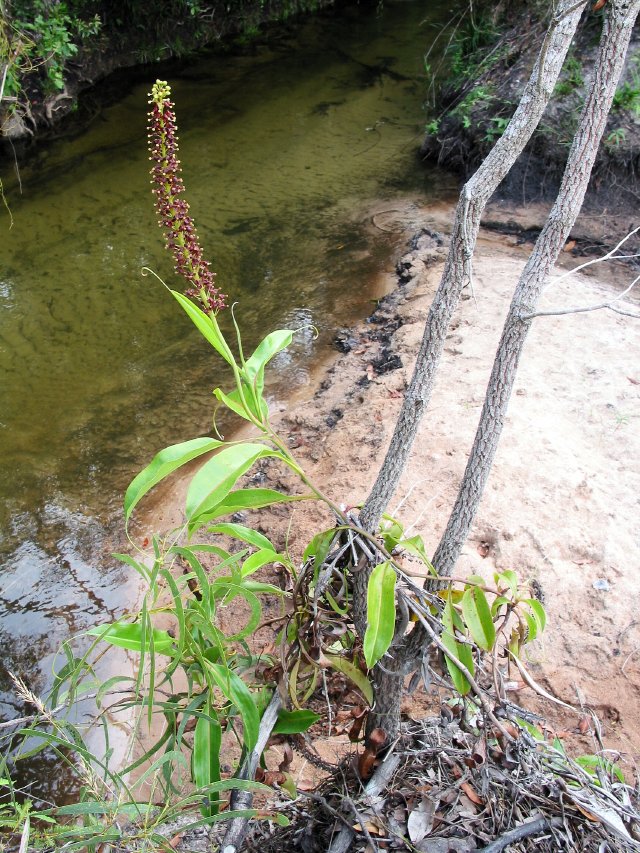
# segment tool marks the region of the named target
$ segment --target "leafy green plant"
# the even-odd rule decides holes
[[[465,95],[461,102],[451,111],[451,115],[458,117],[461,121],[465,130],[471,126],[473,108],[479,105],[484,105],[492,101],[494,97],[490,86],[477,86]]]
[[[438,132],[440,127],[441,119],[433,119],[427,124],[425,128],[425,132],[429,135],[435,136]]]
[[[561,97],[567,96],[584,85],[584,78],[582,74],[582,66],[578,59],[571,54],[566,60],[563,69],[561,78],[556,84],[554,91],[554,95]]]
[[[260,734],[265,711],[276,698],[280,706],[273,731],[291,735],[305,731],[319,719],[308,705],[326,670],[341,672],[360,692],[365,706],[375,704],[370,671],[392,653],[394,641],[419,621],[443,657],[453,691],[475,707],[488,708],[481,664],[486,654],[495,666],[499,653],[519,662],[523,646],[541,634],[547,620],[542,605],[520,586],[514,571],[496,573],[492,587],[482,578],[437,578],[420,535],[407,535],[400,520],[386,515],[376,537],[359,527],[357,516],[339,507],[314,484],[272,425],[265,390],[267,366],[292,342],[294,330],[282,329],[268,334],[248,356],[233,314],[234,342],[228,341],[217,319],[228,302],[207,262],[184,193],[179,164],[176,119],[168,85],[158,80],[151,93],[149,121],[153,183],[157,212],[178,274],[189,284],[185,293],[166,288],[211,348],[231,370],[233,386],[214,390],[216,401],[245,422],[251,433],[243,439],[201,436],[162,449],[132,481],[123,500],[127,528],[141,501],[157,486],[186,465],[196,468],[187,487],[183,525],[168,533],[116,557],[138,575],[146,590],[140,609],[130,617],[89,629],[90,648],[79,656],[69,642],[63,646],[48,707],[17,681],[18,688],[38,709],[32,725],[19,727],[12,739],[18,761],[48,746],[76,770],[84,784],[80,803],[39,811],[40,819],[54,822],[44,831],[71,850],[134,839],[161,845],[160,825],[178,810],[201,809],[193,825],[229,819],[239,813],[223,807],[222,794],[263,788],[241,776],[248,760],[265,746]],[[264,534],[237,520],[237,513],[309,499],[323,503],[334,516],[334,525],[318,533],[304,550],[301,567]],[[152,733],[142,751],[117,770],[110,766],[107,716],[102,717],[107,754],[101,759],[90,753],[82,729],[67,718],[70,708],[90,696],[102,711],[127,713]],[[105,645],[138,653],[137,675],[115,676],[99,684],[93,662]],[[257,463],[287,466],[302,488],[293,494],[248,485],[242,480]],[[366,630],[360,638],[353,624],[353,568],[360,553],[374,564],[367,589]],[[262,623],[265,596],[280,603],[278,652],[258,655],[250,640]],[[291,594],[256,574],[276,565],[294,582]],[[224,778],[222,756],[235,743],[237,759],[235,776]],[[426,589],[415,581],[407,561],[431,579]],[[234,631],[223,630],[225,608],[234,608]],[[14,806],[10,819],[25,829],[27,817]],[[140,793],[149,785],[156,805]],[[132,824],[125,833],[121,817]]]
[[[626,81],[619,87],[614,96],[612,109],[620,111],[622,110],[631,112],[636,117],[640,116],[640,77],[636,74],[632,82]]]
[[[16,101],[23,96],[23,81],[25,74],[41,69],[45,92],[51,94],[64,89],[64,72],[66,61],[78,53],[79,43],[99,33],[101,28],[101,18],[96,14],[88,18],[70,11],[66,2],[48,3],[42,0],[12,3],[12,18],[4,14],[0,19],[0,59],[6,68],[3,90],[0,95]]]
[[[626,129],[619,127],[609,133],[605,139],[604,143],[607,148],[612,149],[616,148],[623,144],[626,140]]]
[[[494,116],[491,120],[484,137],[485,141],[492,143],[502,135],[509,123],[510,119],[505,117],[500,117]]]

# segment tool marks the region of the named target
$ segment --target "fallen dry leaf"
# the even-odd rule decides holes
[[[467,782],[463,782],[460,787],[464,792],[469,799],[476,805],[483,805],[484,801],[477,793],[471,785]]]
[[[417,844],[430,833],[433,827],[435,813],[437,802],[428,797],[423,796],[416,808],[413,809],[409,815],[407,822],[407,829],[409,837],[413,844]]]
[[[576,241],[574,240],[570,240],[565,244],[564,249],[565,252],[570,252],[574,249],[576,245]]]
[[[591,721],[589,716],[583,715],[580,719],[578,724],[578,728],[581,734],[586,734],[589,730]]]

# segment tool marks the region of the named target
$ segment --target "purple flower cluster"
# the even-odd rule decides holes
[[[226,296],[215,284],[215,273],[209,269],[209,263],[203,259],[203,252],[199,243],[195,226],[189,214],[189,205],[180,195],[184,190],[184,183],[180,176],[181,168],[177,157],[178,147],[177,127],[174,106],[170,99],[170,87],[166,82],[157,80],[152,88],[148,126],[152,181],[160,227],[164,229],[166,237],[166,246],[173,254],[176,272],[187,280],[192,285],[185,292],[187,296],[199,300],[206,311],[216,313],[226,306]]]

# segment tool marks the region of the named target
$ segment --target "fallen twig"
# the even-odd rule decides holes
[[[563,826],[564,822],[561,817],[548,818],[541,816],[505,833],[486,847],[480,849],[477,853],[500,853],[509,845],[531,836],[546,829],[559,828]]]
[[[385,790],[400,763],[400,756],[396,754],[388,754],[384,760],[377,769],[369,782],[364,789],[364,793],[365,797],[373,797],[377,796]],[[347,853],[352,843],[355,836],[355,832],[351,827],[343,826],[338,834],[333,840],[327,852],[328,853]]]
[[[260,757],[264,751],[277,719],[283,701],[277,689],[261,719],[256,745],[243,764],[237,774],[237,778],[246,780],[253,779]],[[222,853],[236,853],[240,850],[248,829],[249,819],[245,817],[238,817],[230,821],[221,846]],[[230,804],[231,810],[239,810],[251,808],[253,800],[253,792],[247,791],[234,790],[231,795]]]

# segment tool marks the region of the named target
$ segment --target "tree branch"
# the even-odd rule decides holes
[[[538,317],[557,316],[561,316],[570,314],[583,313],[606,309],[610,309],[629,316],[640,318],[640,315],[618,309],[613,307],[616,303],[620,301],[630,292],[640,279],[640,275],[638,275],[625,290],[616,297],[608,302],[600,303],[589,306],[575,307],[562,309],[543,311],[522,315],[520,319],[523,321],[528,321]]]

